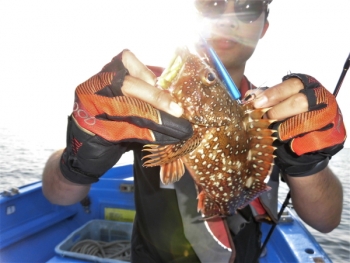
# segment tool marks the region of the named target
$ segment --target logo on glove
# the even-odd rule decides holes
[[[73,112],[75,117],[79,117],[83,119],[86,124],[92,126],[96,124],[96,119],[95,117],[91,117],[84,109],[80,109],[79,106],[80,105],[76,102],[74,103]]]

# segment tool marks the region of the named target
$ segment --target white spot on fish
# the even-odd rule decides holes
[[[246,182],[245,185],[247,188],[250,188],[253,182],[253,177],[249,177]]]

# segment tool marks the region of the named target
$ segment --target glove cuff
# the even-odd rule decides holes
[[[89,175],[83,174],[85,173],[72,166],[73,161],[70,161],[69,155],[71,155],[67,152],[67,148],[66,148],[63,153],[61,157],[60,164],[60,169],[63,176],[68,180],[74,183],[79,184],[91,184],[99,181],[98,176],[96,177]]]
[[[126,149],[125,145],[115,145],[99,136],[85,132],[78,125],[72,116],[68,117],[67,138],[67,146],[61,157],[60,164],[60,169],[64,177],[71,182],[79,184],[91,184],[99,181],[99,178],[117,162]]]
[[[284,173],[290,175],[288,176],[297,177],[303,177],[312,175],[321,171],[327,166],[329,162],[329,158],[328,157],[323,160],[313,165],[313,166],[310,170],[310,166],[307,167],[307,171],[305,171],[301,172],[302,165],[298,167],[292,166],[287,168],[283,170]],[[293,169],[296,168],[298,169]]]

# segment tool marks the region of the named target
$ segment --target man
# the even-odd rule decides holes
[[[132,262],[227,262],[228,257],[224,250],[211,242],[209,238],[205,238],[197,245],[187,233],[189,227],[178,190],[161,188],[159,180],[159,167],[143,169],[141,158],[146,154],[141,151],[144,144],[155,142],[159,144],[174,143],[188,138],[192,135],[191,125],[180,117],[184,110],[173,101],[169,94],[155,87],[156,75],[161,74],[158,68],[148,68],[139,61],[132,52],[125,50],[108,64],[96,75],[77,87],[73,112],[69,119],[67,131],[67,147],[53,154],[49,159],[43,172],[43,191],[48,200],[56,204],[67,205],[79,202],[87,195],[91,185],[118,161],[122,154],[130,150],[134,151],[134,174],[136,215],[132,240]],[[283,82],[262,92],[256,92],[255,107],[271,107],[265,117],[279,121],[273,127],[278,130],[279,140],[276,144],[276,162],[290,188],[294,207],[300,217],[309,225],[322,232],[332,231],[340,222],[342,207],[342,187],[338,179],[327,166],[329,158],[341,149],[346,137],[344,125],[334,98],[312,77],[301,74],[292,74],[285,77]],[[267,18],[269,1],[258,0],[236,1],[219,1],[197,0],[195,4],[201,16],[210,22],[210,35],[208,40],[221,59],[235,83],[238,85],[244,95],[251,86],[244,76],[245,63],[253,53],[259,39],[263,37],[269,26]],[[257,260],[260,243],[259,236],[259,224],[252,219],[254,207],[248,206],[240,212],[247,221],[244,228],[238,232],[231,230],[236,247],[236,262],[253,262]],[[152,105],[159,111],[160,120],[151,114],[147,115],[136,111],[129,103],[128,97],[139,99]],[[301,127],[299,132],[285,136],[283,129],[289,126],[289,121],[297,121]],[[321,127],[309,127],[308,123],[316,123],[322,118]]]

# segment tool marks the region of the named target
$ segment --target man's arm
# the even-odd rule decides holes
[[[90,189],[90,185],[82,185],[73,183],[67,180],[62,174],[60,170],[59,164],[63,149],[57,151],[50,156],[45,166],[42,177],[43,185],[42,187],[44,196],[51,202],[55,204],[62,205],[70,205],[78,202],[82,200],[88,193]]]
[[[339,225],[341,218],[343,199],[343,191],[342,186],[338,178],[334,174],[328,166],[325,169],[313,175],[302,177],[297,177],[287,176],[287,181],[291,190],[291,194],[294,208],[303,221],[320,232],[326,233],[330,232]]]

